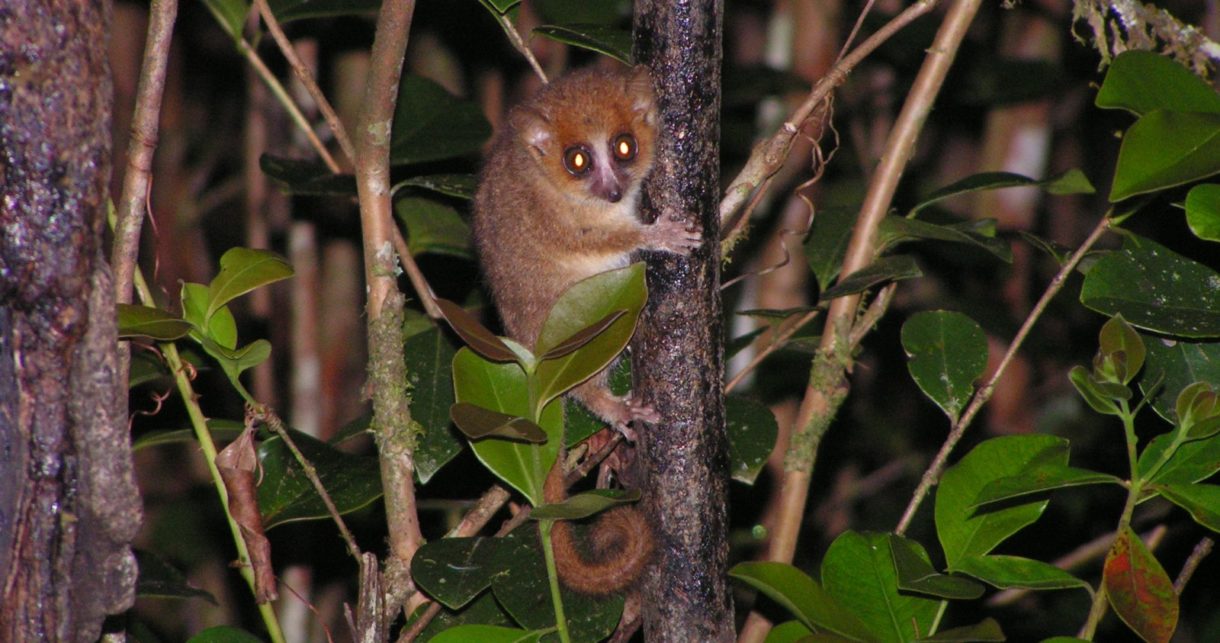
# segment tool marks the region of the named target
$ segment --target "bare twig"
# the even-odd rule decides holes
[[[1215,542],[1210,537],[1204,537],[1198,542],[1185,562],[1182,569],[1174,582],[1174,591],[1180,595],[1204,558],[1211,553]]]
[[[725,386],[725,394],[729,393],[751,372],[768,357],[776,351],[785,346],[794,334],[818,316],[823,310],[815,309],[805,313],[794,321],[788,320],[781,324],[782,330],[776,334],[772,342],[753,356],[749,363],[742,368]]]
[[[177,0],[153,0],[150,10],[150,19],[133,118],[122,190],[116,209],[115,237],[111,257],[117,303],[132,303],[133,281],[144,214],[147,210],[151,181],[151,169],[158,139],[160,112],[167,70],[168,58],[177,8]]]
[[[266,0],[255,0],[255,4],[268,30],[300,82],[317,104],[319,109],[340,146],[347,158],[354,160],[355,156],[354,147],[333,107],[318,85],[309,69],[304,63],[285,34],[270,8]],[[337,172],[337,167],[331,170]]]
[[[909,526],[917,510],[931,488],[939,479],[951,452],[983,405],[989,400],[999,379],[1004,373],[1031,330],[1051,301],[1065,285],[1067,279],[1085,255],[1109,228],[1110,220],[1106,215],[1095,227],[1086,239],[1057,273],[1014,337],[1000,363],[984,385],[976,391],[969,405],[953,426],[943,445],[922,478],[895,530],[896,534],[903,534]]]
[[[524,57],[536,74],[544,84],[549,82],[547,76],[529,47],[506,14],[502,14],[497,16],[502,28],[508,36],[512,45]]]
[[[362,553],[354,537],[348,529],[338,510],[328,492],[318,476],[315,468],[299,449],[280,418],[271,408],[261,405],[251,408],[251,412],[258,418],[265,422],[270,429],[283,440],[302,469],[306,477],[310,481],[337,527],[348,548],[350,554],[359,562],[362,558]]]

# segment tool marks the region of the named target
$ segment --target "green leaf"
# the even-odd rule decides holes
[[[216,359],[222,370],[239,391],[245,391],[241,386],[239,378],[241,373],[260,364],[269,359],[272,349],[271,344],[266,340],[260,339],[237,349],[227,349],[205,338],[201,343],[205,351]]]
[[[1191,230],[1198,238],[1210,241],[1220,241],[1220,184],[1211,183],[1194,186],[1188,193],[1185,202],[1187,222]]]
[[[812,630],[799,621],[794,620],[778,624],[769,631],[764,643],[810,643],[813,639],[813,634]]]
[[[481,4],[495,15],[503,15],[520,3],[521,0],[480,0]]]
[[[951,600],[970,600],[980,597],[986,588],[969,578],[938,573],[932,565],[926,551],[920,543],[900,536],[892,535],[889,540],[890,551],[897,577],[897,586],[900,590],[928,595]]]
[[[330,518],[327,509],[291,452],[277,435],[260,443],[258,450],[262,478],[258,490],[258,502],[266,530],[288,522]],[[366,506],[382,496],[380,468],[375,457],[353,455],[339,450],[306,434],[293,430],[290,434],[294,443],[314,468],[318,478],[326,489],[340,514],[347,514]]]
[[[1170,501],[1188,511],[1197,523],[1213,531],[1220,532],[1220,486],[1201,484],[1171,484],[1158,486],[1157,490]]]
[[[538,0],[533,3],[545,22],[567,24],[575,23],[608,24],[616,23],[631,16],[631,3],[627,0],[583,0],[579,2],[572,2],[568,0]]]
[[[1108,357],[1122,371],[1118,373],[1120,382],[1126,386],[1142,370],[1146,356],[1146,350],[1140,335],[1124,320],[1120,314],[1113,317],[1105,323],[1099,333],[1099,344],[1100,352]]]
[[[188,639],[187,643],[262,643],[262,639],[244,630],[229,626],[213,626],[200,632]]]
[[[1124,527],[1118,534],[1106,558],[1103,573],[1103,586],[1111,606],[1119,617],[1144,640],[1153,643],[1168,643],[1176,628],[1179,612],[1178,597],[1166,573],[1138,536],[1128,527]]]
[[[988,252],[1007,263],[1012,262],[1012,253],[1007,242],[958,225],[941,225],[920,220],[888,215],[882,222],[878,232],[878,246],[884,250],[892,248],[906,241],[919,240],[933,240],[972,245]]]
[[[1131,50],[1123,53],[1115,58],[1109,69],[1096,98],[1096,106],[1105,109],[1125,109],[1137,115],[1143,115],[1157,109],[1164,109],[1188,112],[1207,112],[1220,113],[1220,95],[1205,82],[1183,66],[1169,58],[1152,52]]]
[[[905,255],[894,255],[880,258],[871,264],[842,279],[834,286],[821,293],[820,301],[825,302],[838,297],[854,294],[885,283],[919,277],[923,274],[913,258]]]
[[[546,433],[534,423],[526,418],[492,411],[469,403],[459,402],[451,406],[450,415],[454,423],[463,434],[472,441],[487,438],[498,438],[543,444],[547,439]]]
[[[151,552],[135,550],[139,572],[136,590],[137,596],[143,598],[159,598],[178,599],[201,598],[215,605],[219,604],[209,592],[191,586],[185,574],[172,566],[164,559]]]
[[[396,199],[394,206],[395,214],[403,223],[407,230],[407,242],[412,256],[429,253],[453,256],[464,258],[473,258],[471,247],[471,229],[454,208],[430,199],[415,197],[406,197]]]
[[[491,585],[492,577],[505,571],[495,555],[508,544],[503,538],[442,538],[427,543],[418,549],[411,562],[411,577],[427,594],[449,609],[460,609]]]
[[[432,175],[414,176],[394,184],[391,190],[391,195],[396,195],[399,191],[410,188],[422,189],[446,196],[468,200],[473,200],[477,187],[477,177],[472,174],[434,174]]]
[[[483,440],[471,444],[477,457],[492,473],[523,494],[535,506],[543,504],[543,481],[558,456],[563,428],[562,406],[557,403],[546,406],[538,425],[547,433],[548,440],[545,444],[535,445],[499,440]],[[528,391],[525,372],[515,363],[497,363],[486,360],[467,348],[459,350],[453,361],[456,401],[472,404],[516,417],[530,417]]]
[[[1187,439],[1200,439],[1209,437],[1220,430],[1220,425],[1217,425],[1216,417],[1220,412],[1217,408],[1217,390],[1212,384],[1205,382],[1196,382],[1183,389],[1179,395],[1175,407],[1180,429]]]
[[[988,555],[984,556],[972,556],[959,561],[958,571],[978,579],[998,588],[1005,589],[1016,588],[1038,590],[1049,590],[1079,588],[1090,589],[1089,584],[1050,564],[1033,559],[1004,555]]]
[[[1220,434],[1206,439],[1187,442],[1177,447],[1166,464],[1153,475],[1151,481],[1159,484],[1194,483],[1209,478],[1220,470]],[[1146,477],[1154,465],[1174,442],[1175,434],[1169,433],[1158,436],[1151,441],[1139,457],[1138,468],[1142,477]]]
[[[477,152],[491,134],[491,128],[478,104],[456,98],[436,83],[418,76],[404,74],[401,78],[391,141],[391,162],[396,165],[425,162],[463,156]]]
[[[976,514],[972,510],[979,492],[990,481],[1018,474],[1035,462],[1067,464],[1068,444],[1064,439],[1047,435],[1030,434],[993,438],[978,445],[959,462],[945,471],[937,492],[934,511],[937,530],[949,571],[957,571],[958,564],[967,558],[987,554],[999,544],[1040,517],[1048,502],[1043,500]]]
[[[920,634],[932,631],[941,610],[941,601],[917,595],[900,593],[891,551],[889,534],[846,531],[836,538],[824,556],[821,572],[824,589],[869,627],[875,641],[914,641]]]
[[[805,242],[805,256],[810,267],[817,279],[820,290],[825,291],[838,275],[843,262],[857,216],[858,208],[835,207],[817,209],[808,237]]]
[[[988,483],[978,492],[975,507],[989,503],[1012,499],[1017,497],[1071,487],[1108,483],[1122,485],[1123,481],[1112,475],[1055,463],[1044,463],[1023,471],[1019,474],[994,480]]]
[[[565,356],[577,350],[587,344],[613,325],[617,320],[627,313],[627,310],[620,309],[611,312],[604,317],[551,348],[544,354],[538,357],[539,361],[554,359]]]
[[[262,286],[291,277],[294,273],[292,268],[284,258],[270,251],[238,247],[234,247],[224,253],[220,260],[220,271],[210,284],[208,290],[208,304],[204,317],[209,320],[217,310],[236,298]]]
[[[350,174],[334,174],[324,163],[317,161],[292,159],[263,153],[259,159],[260,169],[278,184],[283,192],[292,195],[327,196],[354,196],[357,190],[354,176]]]
[[[457,304],[442,298],[437,298],[436,303],[444,315],[446,320],[454,330],[467,344],[470,348],[486,358],[499,362],[519,362],[518,355],[506,345],[504,341],[479,323],[474,317]]]
[[[190,323],[158,308],[140,305],[123,304],[119,303],[117,307],[119,338],[144,337],[158,341],[172,341],[188,334],[192,327]]]
[[[441,610],[432,621],[423,630],[417,640],[422,641],[430,641],[435,637],[450,629],[467,625],[497,625],[503,627],[516,627],[517,625],[497,602],[492,592],[483,592],[459,611],[447,610]]]
[[[966,315],[950,311],[928,311],[915,314],[904,323],[901,333],[902,345],[909,359],[908,368],[919,388],[947,414],[951,422],[955,422],[973,394],[974,383],[983,373],[986,367],[988,349],[985,335],[976,322]]]
[[[1179,112],[1160,110],[1153,110],[1140,118],[1125,134],[1120,150],[1109,200],[1114,203],[1133,196],[1173,187],[1220,173],[1220,113]]]
[[[454,402],[452,363],[457,350],[446,334],[436,326],[427,331],[412,336],[404,342],[404,357],[411,388],[410,410],[412,418],[423,430],[414,450],[415,472],[420,484],[426,484],[439,469],[455,457],[461,450],[463,444],[451,429],[449,408]]]
[[[778,434],[778,425],[774,415],[767,406],[753,400],[736,395],[728,395],[725,399],[725,420],[729,443],[730,472],[733,479],[746,484],[753,484],[774,448]]]
[[[1121,314],[1127,322],[1139,328],[1182,337],[1220,337],[1220,274],[1203,265],[1186,258],[1148,239],[1127,237],[1121,251],[1105,252],[1086,274],[1080,295],[1081,301],[1086,307],[1110,316]]]
[[[381,3],[377,0],[267,0],[273,14],[281,23],[310,18],[325,18],[355,15],[376,15]]]
[[[182,287],[180,295],[183,307],[183,318],[194,326],[191,336],[202,343],[202,338],[210,339],[224,348],[235,349],[237,340],[236,322],[230,309],[223,307],[216,310],[209,319],[205,316],[210,299],[209,288],[201,284],[185,282]]]
[[[632,63],[631,49],[632,45],[630,30],[599,24],[567,24],[565,25],[544,25],[534,29],[533,33],[542,35],[558,42],[604,54],[628,65]]]
[[[545,630],[539,631],[529,631],[520,629],[489,625],[469,624],[449,629],[430,639],[429,643],[466,643],[472,641],[478,641],[482,643],[533,643],[539,641],[549,632]]]
[[[987,172],[971,175],[933,192],[923,199],[911,210],[911,214],[915,214],[931,205],[952,197],[976,192],[1015,187],[1041,187],[1051,194],[1062,195],[1095,193],[1095,189],[1080,169],[1073,168],[1057,176],[1042,180],[1037,180],[1018,174],[1007,172]]]
[[[1147,351],[1147,362],[1146,371],[1139,384],[1145,396],[1152,395],[1152,406],[1161,417],[1172,423],[1177,421],[1175,402],[1181,391],[1195,382],[1220,382],[1220,343],[1178,341],[1145,334],[1143,338]],[[1155,390],[1150,387],[1155,384],[1159,386]]]
[[[997,621],[989,617],[974,625],[962,626],[942,631],[934,635],[918,639],[916,643],[950,643],[1001,642],[1007,640]]]
[[[746,562],[735,565],[729,572],[729,576],[743,582],[759,591],[778,603],[799,619],[807,628],[832,632],[852,641],[873,641],[870,628],[804,572],[788,564],[771,562]]]
[[[613,313],[622,310],[627,311],[598,335],[573,352],[551,359],[541,360],[535,371],[538,405],[546,403],[605,368],[626,346],[634,332],[636,323],[647,297],[643,263],[637,263],[625,268],[601,273],[577,282],[561,295],[550,311],[537,340],[536,354],[547,354]]]
[[[579,520],[600,513],[616,506],[630,504],[638,501],[641,493],[637,490],[627,490],[599,489],[585,492],[571,496],[566,500],[560,503],[543,505],[534,509],[530,515],[530,519],[541,520]]]
[[[204,0],[204,4],[212,13],[230,38],[237,39],[241,36],[247,13],[250,9],[250,4],[243,0]]]
[[[1069,379],[1087,404],[1096,412],[1109,415],[1119,415],[1121,411],[1118,405],[1111,396],[1107,395],[1105,391],[1088,370],[1082,366],[1075,366],[1069,372]]]

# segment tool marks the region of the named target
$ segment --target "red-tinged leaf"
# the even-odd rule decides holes
[[[1103,576],[1104,589],[1115,612],[1135,633],[1149,643],[1169,643],[1176,628],[1179,612],[1178,597],[1168,576],[1159,563],[1135,533],[1128,526],[1118,534],[1106,558]]]
[[[490,360],[498,362],[516,361],[517,357],[497,336],[480,324],[477,320],[458,305],[442,298],[437,298],[438,306],[453,329],[474,351]]]
[[[277,596],[275,575],[271,563],[270,543],[265,536],[257,499],[256,474],[258,459],[253,440],[254,431],[253,426],[247,426],[240,436],[217,454],[215,461],[226,490],[230,514],[238,525],[249,554],[249,562],[254,573],[256,603],[263,604],[275,600]]]

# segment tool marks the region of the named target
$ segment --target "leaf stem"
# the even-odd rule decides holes
[[[551,537],[554,520],[539,520],[539,530],[541,535],[544,555],[553,607],[556,618],[556,629],[562,643],[570,643],[570,635],[559,585],[559,581]]]

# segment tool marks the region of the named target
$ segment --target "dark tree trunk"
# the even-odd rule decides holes
[[[649,302],[633,345],[634,387],[667,420],[642,434],[645,505],[658,537],[657,558],[645,586],[644,617],[646,638],[651,641],[732,641],[734,637],[732,603],[727,584],[727,449],[723,405],[718,236],[719,129],[722,1],[698,1],[638,0],[635,15],[635,60],[650,67],[657,87],[663,137],[655,169],[645,189],[651,215],[680,219],[701,225],[705,243],[689,258],[649,255]]]
[[[134,599],[136,568],[130,545],[140,522],[140,505],[132,473],[124,384],[117,381],[114,289],[101,250],[110,164],[111,89],[107,53],[110,5],[97,0],[0,0],[0,577],[0,641],[95,641],[105,616],[126,610]]]

